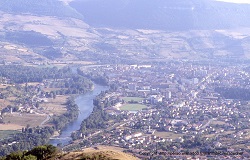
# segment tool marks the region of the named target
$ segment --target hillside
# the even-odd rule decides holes
[[[99,159],[104,160],[139,160],[139,158],[137,158],[129,154],[122,152],[120,148],[110,147],[106,146],[102,146],[93,148],[87,148],[81,151],[77,151],[67,152],[68,153],[61,152],[55,147],[51,145],[45,145],[43,146],[38,146],[29,151],[27,151],[21,152],[23,151],[14,152],[1,158],[0,159],[1,160],[50,160],[60,159],[61,160],[90,160],[95,160]]]
[[[198,30],[225,29],[231,29],[237,27],[250,27],[250,22],[247,20],[250,19],[250,5],[247,5],[219,2],[211,0],[161,0],[118,0],[107,0],[105,1],[101,0],[83,1],[77,0],[69,4],[84,16],[84,20],[89,24],[96,27],[108,27],[132,29],[149,29],[162,30],[175,31]]]
[[[103,157],[100,159],[113,160],[139,160],[139,158],[137,158],[129,154],[127,154],[118,150],[113,147],[105,147],[101,146],[103,147],[97,147],[96,149],[92,148],[88,148],[83,150],[84,151],[76,152],[71,152],[63,154],[58,156],[59,159],[64,160],[70,160],[83,159],[87,159],[91,160],[95,158],[96,157]]]
[[[41,1],[37,0],[29,1],[31,0],[2,0],[0,3],[0,11],[12,14],[30,14],[40,16],[51,16],[63,18],[75,18],[80,19],[95,27],[108,27],[124,29],[145,29],[164,30],[177,31],[219,29],[230,29],[240,27],[250,27],[250,23],[248,20],[250,17],[250,5],[235,4],[215,1],[211,0],[192,0],[188,1],[184,0],[154,0],[156,1],[148,0],[105,0],[107,1],[99,0],[93,0],[89,1],[83,0],[45,0]]]
[[[65,17],[77,18],[81,18],[83,17],[72,8],[60,1],[56,0],[30,0],[1,0],[0,3],[0,10],[11,14],[31,14],[41,16],[48,16]]]
[[[60,63],[60,65],[75,63],[79,64],[106,63],[136,63],[158,61],[165,61],[175,59],[203,60],[224,59],[239,59],[244,60],[250,58],[250,46],[249,48],[250,26],[250,10],[249,5],[244,5],[219,2],[208,0],[193,0],[189,1],[183,0],[176,1],[172,0],[158,0],[154,1],[130,0],[121,0],[117,1],[111,0],[103,1],[99,0],[85,1],[78,0],[70,2],[72,0],[52,0],[38,1],[4,0],[0,2],[0,53],[0,57],[3,62],[14,63],[29,64]]]

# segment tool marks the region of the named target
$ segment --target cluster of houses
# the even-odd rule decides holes
[[[21,95],[20,96],[15,98],[13,105],[5,106],[4,105],[1,111],[0,114],[10,113],[11,115],[13,112],[26,113],[31,113],[31,114],[40,112],[39,103],[48,102],[48,99],[54,97],[48,92],[44,92],[43,90],[45,87],[47,82],[46,81],[41,83],[33,85],[27,85],[29,91],[27,94],[26,92],[22,93],[22,92],[19,88],[20,93],[17,93]],[[6,82],[6,81],[4,77],[5,82],[1,85],[5,86],[8,85],[8,87],[10,83]],[[11,87],[17,87],[19,86],[11,85]],[[8,92],[4,89],[3,90],[4,92]]]
[[[108,95],[108,101],[113,101],[113,109],[116,114],[126,114],[128,117],[125,124],[113,131],[110,131],[103,135],[105,143],[116,142],[112,145],[133,149],[137,149],[141,148],[141,152],[151,145],[160,142],[178,143],[183,144],[190,141],[194,141],[196,137],[201,137],[206,144],[208,148],[226,148],[232,151],[242,151],[250,147],[250,135],[249,128],[250,117],[249,115],[250,111],[241,106],[247,105],[248,102],[234,99],[226,99],[215,91],[215,86],[225,86],[229,87],[233,86],[250,87],[247,85],[248,73],[237,67],[223,67],[204,65],[195,65],[183,63],[177,64],[171,63],[165,66],[159,65],[154,66],[148,65],[118,65],[95,68],[95,72],[101,72],[108,75],[110,83],[116,84],[119,88],[113,93]],[[122,97],[139,97],[145,99],[137,103],[148,105],[148,108],[137,112],[126,112],[116,109],[121,105]],[[159,133],[164,133],[176,136],[160,136]],[[112,135],[111,140],[109,135]]]

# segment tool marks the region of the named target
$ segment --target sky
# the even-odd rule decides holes
[[[245,3],[250,4],[250,0],[216,0],[219,1],[227,2],[236,3]]]

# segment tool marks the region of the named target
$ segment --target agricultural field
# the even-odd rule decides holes
[[[5,131],[10,130],[14,131],[15,129],[17,131],[22,129],[24,126],[20,125],[7,123],[8,124],[2,124],[1,122],[0,127],[0,131]],[[4,133],[7,134],[7,133],[8,132]]]
[[[10,135],[14,134],[19,132],[20,131],[8,130],[3,130],[5,131],[0,131],[0,139],[8,138]]]
[[[137,111],[141,110],[145,108],[147,108],[147,106],[146,105],[138,104],[126,104],[122,106],[121,105],[120,109],[126,111]]]
[[[48,101],[41,104],[40,105],[41,108],[43,108],[43,112],[46,112],[47,114],[60,115],[66,112],[67,110],[65,104],[69,96],[63,95],[57,95],[55,99],[51,99],[51,98],[47,100]]]
[[[8,130],[13,130],[20,129],[27,126],[28,125],[30,125],[30,127],[36,127],[40,125],[45,119],[46,121],[47,115],[43,114],[37,114],[19,113],[14,113],[12,114],[6,114],[4,117],[4,123],[6,124],[1,124],[2,126],[0,128],[2,130],[4,130],[5,126],[7,129]],[[8,123],[9,124],[13,125],[13,128],[6,127],[9,126]]]
[[[5,99],[0,99],[0,110],[1,110],[7,106],[11,104],[11,102],[9,100]]]

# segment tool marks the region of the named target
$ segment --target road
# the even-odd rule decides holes
[[[210,125],[211,122],[217,119],[214,118],[212,119],[210,119],[206,124],[201,127],[201,129],[203,129]]]
[[[46,122],[50,120],[50,115],[48,114],[45,115],[47,116],[45,120],[41,122],[42,123],[38,126],[42,127]]]

